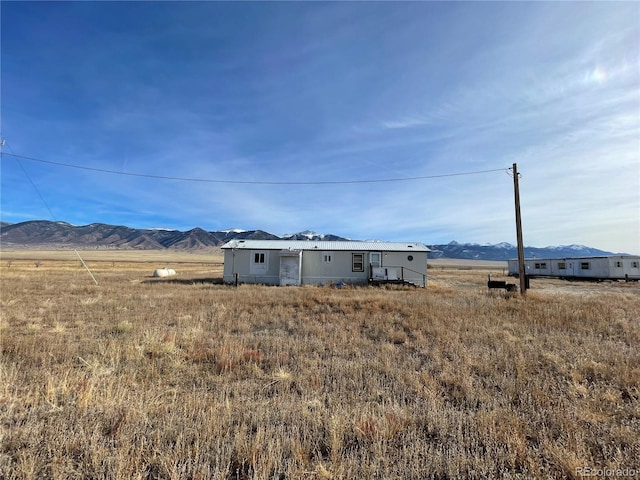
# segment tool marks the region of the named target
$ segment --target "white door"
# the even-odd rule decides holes
[[[301,280],[300,276],[301,272],[301,255],[282,255],[280,258],[280,285],[301,285]]]
[[[382,257],[380,252],[370,252],[370,255],[369,262],[372,268],[377,268],[381,267],[381,257]]]
[[[369,274],[371,278],[385,278],[386,280],[386,275],[381,267],[381,252],[369,252]]]

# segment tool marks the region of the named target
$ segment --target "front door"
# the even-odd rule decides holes
[[[370,252],[370,255],[369,262],[372,268],[380,268],[381,266],[381,260],[382,256],[380,252]]]
[[[381,267],[381,252],[369,252],[369,272],[370,278],[382,279],[386,279],[386,275]]]
[[[279,274],[280,280],[280,285],[301,285],[301,264],[302,252],[284,252],[280,254],[280,270]]]

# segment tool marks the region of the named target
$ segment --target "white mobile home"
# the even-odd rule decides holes
[[[543,259],[525,259],[525,267],[526,275],[532,277],[541,276],[550,277],[573,278],[602,279],[617,279],[640,280],[640,256],[626,256],[616,255],[614,256],[586,257]],[[509,274],[516,277],[519,273],[519,264],[517,259],[508,260]]]
[[[426,287],[427,261],[428,248],[420,243],[341,241],[240,240],[233,240],[222,246],[224,253],[224,270],[223,279],[225,283],[254,283],[276,285],[329,284],[341,282],[345,284],[362,284],[384,282],[403,283]]]

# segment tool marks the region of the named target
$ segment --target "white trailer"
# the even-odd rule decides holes
[[[615,255],[611,256],[585,257],[542,259],[525,259],[525,271],[527,276],[535,277],[581,278],[603,280],[607,279],[626,280],[640,280],[640,256],[624,255]],[[519,264],[517,259],[508,259],[509,276],[519,276]]]
[[[399,283],[427,287],[427,254],[430,250],[422,243],[382,242],[332,241],[254,240],[233,240],[222,246],[224,253],[224,268],[223,279],[225,283],[255,283],[276,285],[335,284]]]

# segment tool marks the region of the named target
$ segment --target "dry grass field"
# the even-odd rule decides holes
[[[0,479],[313,479],[580,478],[583,473],[621,471],[640,477],[640,285],[620,283],[582,284],[536,279],[526,299],[486,291],[487,270],[432,269],[428,289],[231,286],[220,285],[221,257],[207,256],[176,259],[131,254],[130,258],[96,257],[87,262],[99,284],[95,285],[76,257],[62,258],[33,253],[32,257],[3,255],[0,264],[1,296]],[[152,269],[166,266],[177,269],[177,277],[151,279]]]

